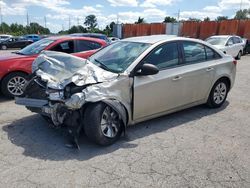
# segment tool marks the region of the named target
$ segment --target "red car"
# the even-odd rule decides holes
[[[41,51],[46,50],[57,51],[67,53],[83,58],[87,58],[91,55],[97,51],[97,49],[102,48],[108,44],[103,40],[98,39],[94,38],[80,37],[62,36],[64,37],[52,37],[43,39],[28,46],[17,52],[12,53],[7,55],[0,55],[0,85],[2,93],[6,96],[9,97],[19,96],[23,94],[22,88],[26,82],[27,75],[31,73],[32,63],[37,56],[38,56]]]

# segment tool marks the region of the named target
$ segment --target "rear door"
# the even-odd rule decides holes
[[[233,38],[234,37],[230,37],[228,40],[226,46],[227,44],[227,54],[232,55],[230,56],[236,57],[238,53],[238,48],[235,44]]]

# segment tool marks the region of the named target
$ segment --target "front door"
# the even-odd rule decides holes
[[[192,42],[183,42],[183,50],[184,54],[183,62],[180,62],[177,43],[171,42],[173,43],[167,43],[157,48],[145,58],[144,62],[155,64],[160,69],[159,74],[147,76],[136,76],[134,79],[134,110],[133,117],[135,121],[160,113],[193,103],[204,99],[207,94],[211,84],[214,73],[213,67],[210,61],[207,61],[206,51],[204,46],[200,44]],[[165,58],[161,57],[165,55]]]

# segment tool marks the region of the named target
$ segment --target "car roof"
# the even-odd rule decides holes
[[[97,33],[74,33],[70,35],[73,36],[75,35],[76,36],[80,35],[85,36],[107,36],[105,34]]]
[[[214,35],[208,38],[224,38],[235,37],[239,37],[241,36],[233,35]]]
[[[151,35],[149,36],[145,36],[135,37],[127,38],[120,41],[124,41],[135,42],[143,43],[154,44],[159,42],[168,40],[172,40],[177,39],[175,40],[183,39],[187,39],[182,37],[178,37],[175,35]]]
[[[76,40],[82,40],[86,39],[84,40],[94,41],[102,44],[106,42],[105,41],[97,38],[85,37],[73,36],[67,35],[65,36],[53,36],[45,38],[45,39],[58,40],[63,40],[61,41],[66,40],[73,40],[71,39]]]

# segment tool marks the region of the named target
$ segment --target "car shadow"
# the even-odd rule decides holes
[[[3,96],[1,92],[0,93],[0,102],[4,102],[14,100]]]
[[[131,126],[127,127],[126,135],[121,137],[121,139],[111,146],[105,147],[98,146],[88,141],[85,135],[80,137],[79,143],[81,150],[67,148],[65,145],[67,142],[67,135],[65,130],[61,129],[57,129],[49,127],[47,122],[38,114],[23,118],[2,127],[3,131],[7,133],[9,140],[15,145],[24,149],[23,155],[39,159],[57,161],[68,160],[72,159],[82,161],[87,160],[100,155],[108,154],[120,149],[137,147],[137,144],[132,142],[141,138],[176,127],[195,120],[218,113],[223,110],[228,106],[229,102],[227,100],[222,107],[218,109],[209,109],[203,105],[195,107],[178,112]]]

